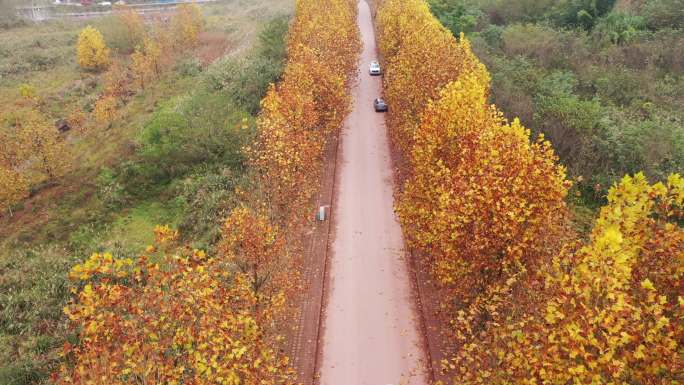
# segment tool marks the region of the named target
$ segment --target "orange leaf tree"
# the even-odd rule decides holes
[[[529,132],[516,120],[509,125],[496,109],[486,104],[486,88],[476,76],[468,76],[446,86],[441,93],[441,98],[427,107],[421,124],[416,132],[411,160],[412,172],[401,195],[398,212],[412,246],[429,257],[438,281],[449,290],[449,303],[459,302],[459,308],[470,306],[469,322],[478,322],[490,318],[495,294],[489,290],[525,270],[538,268],[553,245],[552,240],[560,236],[565,214],[564,198],[567,192],[564,169],[555,163],[556,159],[549,143],[542,140],[530,143]]]
[[[292,258],[287,252],[284,238],[279,234],[277,228],[270,224],[268,218],[263,214],[258,214],[245,207],[235,208],[224,224],[222,231],[222,240],[218,247],[219,251],[225,263],[232,268],[236,267],[243,280],[248,284],[254,299],[254,315],[259,321],[270,318],[282,310],[287,290],[297,284],[296,273],[293,269]]]
[[[296,16],[290,28],[288,46],[288,60],[281,82],[270,88],[262,103],[262,111],[258,121],[259,137],[250,152],[250,161],[259,178],[260,195],[273,209],[272,215],[278,225],[288,226],[305,222],[310,217],[305,214],[311,198],[317,189],[323,154],[327,142],[340,125],[349,108],[349,97],[346,88],[355,66],[355,61],[360,45],[355,19],[357,5],[351,0],[333,0],[324,2],[300,1],[296,3]]]
[[[649,185],[642,174],[626,178],[611,191],[588,242],[569,240],[575,235],[565,228],[565,197],[569,185],[549,143],[541,137],[530,143],[530,133],[516,120],[509,124],[493,106],[487,106],[488,76],[461,38],[462,53],[445,47],[446,56],[437,65],[455,66],[452,78],[435,76],[426,46],[437,47],[444,40],[422,0],[380,1],[377,24],[381,37],[380,47],[386,60],[386,91],[395,112],[389,115],[390,129],[401,152],[410,155],[406,183],[397,208],[409,243],[427,257],[439,283],[444,287],[442,304],[450,318],[444,326],[454,348],[445,366],[456,371],[453,381],[468,384],[571,384],[608,383],[673,384],[681,382],[683,327],[682,275],[684,271],[684,232],[681,228],[684,184],[679,175],[672,175],[666,184]],[[426,89],[420,89],[421,70],[428,79]]]
[[[240,276],[224,269],[216,259],[207,259],[202,251],[194,251],[187,255],[157,254],[154,259],[143,256],[136,261],[117,258],[109,254],[94,254],[84,264],[75,266],[70,275],[81,283],[74,300],[64,309],[79,335],[79,343],[75,345],[65,344],[64,351],[66,361],[53,377],[56,384],[146,384],[155,383],[178,384],[283,384],[291,382],[291,374],[287,368],[287,358],[279,354],[264,336],[262,329],[250,312],[255,300],[247,282]]]
[[[475,384],[484,381],[497,384],[564,383],[624,383],[665,384],[676,383],[681,376],[681,352],[684,335],[684,303],[682,281],[684,273],[684,231],[681,226],[684,203],[684,180],[678,175],[670,176],[667,184],[649,185],[641,173],[633,177],[628,176],[610,190],[607,205],[603,207],[587,244],[580,242],[568,244],[540,274],[545,285],[535,288],[528,301],[520,302],[522,290],[530,290],[529,286],[507,294],[508,299],[520,309],[511,315],[494,320],[481,339],[464,341],[464,347],[450,364],[461,369],[459,377],[464,384]]]
[[[429,100],[437,98],[442,87],[465,74],[476,77],[488,87],[489,74],[472,52],[468,40],[462,36],[458,40],[432,16],[426,2],[422,0],[383,0],[377,18],[379,48],[385,63],[385,73],[384,78],[386,99],[391,107],[388,116],[388,122],[392,138],[404,157],[410,157],[414,134],[420,122],[420,117]]]
[[[9,114],[5,121],[6,127],[0,135],[0,164],[5,164],[7,168],[12,169],[25,175],[30,183],[46,180],[51,180],[64,174],[69,166],[70,153],[63,139],[53,124],[38,111],[31,109],[20,109]]]

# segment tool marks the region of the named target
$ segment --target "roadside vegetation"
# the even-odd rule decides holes
[[[684,183],[677,162],[592,163],[593,169],[577,169],[597,156],[615,156],[627,142],[616,140],[611,146],[569,160],[559,133],[575,136],[579,147],[600,145],[601,131],[571,131],[573,119],[610,119],[608,112],[634,114],[637,104],[620,104],[590,92],[589,100],[582,97],[578,88],[557,83],[581,68],[544,67],[534,59],[493,57],[492,73],[480,62],[467,37],[452,32],[437,19],[424,0],[386,0],[378,2],[377,22],[379,45],[385,67],[385,95],[390,106],[388,124],[398,157],[402,182],[396,209],[418,266],[425,266],[431,278],[419,283],[440,301],[425,313],[440,326],[441,334],[431,341],[441,349],[442,367],[433,369],[454,384],[500,384],[677,383],[682,380],[681,365],[684,336],[682,281],[684,270]],[[604,2],[569,2],[549,2],[562,16],[557,20],[545,15],[548,30],[558,22],[570,28],[570,36],[592,36],[585,29],[601,27],[613,8]],[[682,135],[676,112],[667,115],[668,104],[653,111],[673,123],[672,129],[656,124],[648,136],[629,143],[653,147],[631,148],[633,156],[682,159],[677,135]],[[529,131],[518,118],[506,119],[501,109],[507,104],[491,105],[487,98],[497,99],[497,85],[509,81],[511,91],[551,83],[545,93],[529,95],[535,101],[531,124],[542,125]],[[557,155],[574,177],[582,197],[582,179],[610,185],[596,187],[586,199],[602,206],[589,231],[573,228],[566,200],[574,187]],[[522,61],[543,76],[531,77],[516,71],[503,75],[497,61]],[[562,108],[553,121],[563,130],[547,132],[548,117],[541,112]],[[508,43],[525,48],[534,41],[524,32]],[[578,50],[560,51],[546,59],[562,59]],[[544,47],[554,48],[565,40],[552,37]],[[619,38],[603,44],[620,52]],[[466,9],[458,18],[467,19],[478,12]],[[609,62],[620,55],[613,51],[602,59]],[[605,125],[598,128],[627,130],[624,126]],[[503,28],[503,41],[509,29],[537,27],[521,26]],[[539,2],[532,1],[527,10],[538,10]],[[672,135],[658,138],[658,142],[648,142],[652,135]],[[484,39],[483,34],[471,34],[473,40]],[[611,66],[597,68],[610,75]],[[508,2],[501,2],[501,8],[509,12]],[[524,91],[510,102],[523,100]],[[648,66],[645,73],[656,74],[656,70]],[[630,133],[617,133],[622,141]],[[614,96],[623,95],[617,87]]]
[[[279,79],[284,63],[289,6],[266,1],[243,4],[239,2],[218,3],[200,8],[181,8],[164,26],[126,11],[90,22],[53,21],[42,24],[8,23],[0,28],[0,100],[7,108],[0,113],[0,135],[5,139],[0,154],[0,207],[0,384],[42,384],[57,366],[64,343],[79,342],[62,311],[74,286],[67,276],[72,266],[94,253],[106,250],[116,259],[133,258],[154,241],[157,223],[180,228],[182,236],[177,242],[213,251],[218,239],[221,223],[235,204],[235,189],[245,182],[245,156],[241,148],[255,139],[255,112],[254,99],[265,95],[269,83]],[[38,133],[50,140],[28,141]],[[197,26],[174,31],[175,26]],[[246,85],[245,93],[236,83]]]
[[[243,384],[250,385],[293,384],[296,372],[290,367],[286,343],[295,327],[303,286],[301,280],[304,233],[313,224],[310,203],[318,189],[326,142],[336,135],[350,105],[349,85],[355,69],[360,41],[356,24],[356,2],[352,0],[297,1],[294,18],[288,30],[287,55],[279,82],[269,85],[248,67],[265,65],[275,75],[274,65],[265,59],[283,54],[282,40],[263,32],[258,47],[245,63],[223,63],[229,71],[244,65],[246,80],[229,73],[212,72],[204,86],[217,93],[226,92],[228,98],[201,110],[190,100],[187,110],[167,107],[144,128],[141,162],[121,174],[124,181],[132,180],[138,190],[149,180],[162,185],[191,175],[197,157],[205,157],[200,163],[222,165],[222,172],[202,169],[197,185],[201,190],[210,180],[222,177],[229,181],[244,177],[242,186],[216,184],[216,192],[236,197],[225,205],[231,210],[224,214],[219,206],[206,213],[199,205],[182,214],[221,234],[216,248],[211,240],[204,251],[188,244],[196,232],[191,226],[184,241],[171,226],[156,226],[154,243],[137,256],[123,257],[107,253],[94,253],[88,260],[73,267],[69,276],[78,282],[66,309],[75,340],[63,346],[64,359],[54,377],[57,384],[140,384],[159,383],[182,384]],[[205,139],[196,133],[204,133],[196,118],[222,113],[232,103],[249,107],[253,100],[238,92],[264,93],[254,139],[249,141],[251,130],[246,117],[232,125],[231,115],[220,120],[231,129],[239,129],[246,137],[232,131],[227,135],[216,126]],[[205,213],[225,220],[221,226],[200,215]],[[278,32],[287,23],[275,22],[271,27]],[[190,190],[191,198],[201,197],[200,190]],[[220,195],[209,203],[226,202]],[[230,84],[238,80],[241,87]]]
[[[510,118],[519,117],[524,125],[531,128],[535,136],[542,133],[550,140],[569,174],[576,182],[577,204],[594,209],[606,202],[606,191],[624,175],[643,171],[650,181],[664,181],[670,173],[684,170],[684,3],[680,0],[602,0],[598,1],[570,0],[559,1],[429,0],[433,14],[456,36],[463,31],[471,42],[475,53],[489,69],[492,77],[491,100]]]

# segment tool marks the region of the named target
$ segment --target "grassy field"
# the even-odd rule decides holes
[[[13,208],[14,215],[0,215],[0,385],[44,383],[57,363],[60,346],[71,337],[61,310],[68,298],[71,284],[66,277],[70,267],[96,251],[107,250],[118,255],[135,255],[152,242],[154,225],[167,224],[180,228],[186,241],[196,246],[210,249],[216,239],[217,224],[233,202],[232,190],[244,182],[242,147],[250,141],[254,132],[254,102],[279,75],[284,55],[283,39],[293,4],[272,0],[223,1],[203,7],[205,23],[198,47],[185,55],[157,81],[132,97],[111,124],[101,125],[91,122],[82,130],[67,133],[67,142],[75,158],[68,173],[53,184],[34,186],[30,197]],[[75,44],[78,31],[88,23],[101,29],[107,41],[109,19],[95,19],[87,22],[63,21],[16,26],[0,31],[0,104],[9,105],[20,98],[19,87],[23,84],[33,85],[50,119],[59,120],[74,106],[89,108],[102,90],[102,74],[83,72],[75,63]],[[243,88],[250,90],[249,94],[241,94]]]

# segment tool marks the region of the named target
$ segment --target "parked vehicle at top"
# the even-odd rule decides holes
[[[372,61],[370,65],[370,67],[369,71],[370,75],[381,75],[382,72],[381,71],[380,64],[376,61]]]
[[[374,101],[374,108],[376,112],[386,112],[388,109],[388,107],[385,101],[381,98],[376,98]]]

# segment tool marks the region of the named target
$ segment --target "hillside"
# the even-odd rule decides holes
[[[284,55],[284,38],[292,5],[269,1],[229,1],[202,7],[202,29],[195,42],[179,53],[163,52],[158,73],[146,76],[144,87],[131,69],[136,45],[143,43],[142,38],[131,35],[130,21],[119,15],[87,21],[53,21],[40,24],[13,23],[9,29],[0,29],[0,102],[9,107],[0,112],[0,135],[11,135],[24,117],[35,114],[48,135],[58,134],[52,123],[66,120],[70,130],[55,136],[60,152],[49,163],[68,159],[59,173],[49,177],[39,169],[32,171],[27,197],[4,207],[0,222],[0,384],[42,383],[54,368],[64,341],[73,339],[62,311],[72,286],[67,277],[70,268],[95,252],[107,250],[118,257],[133,257],[154,241],[154,226],[161,224],[180,228],[186,240],[204,248],[213,248],[221,222],[235,201],[234,188],[245,182],[242,146],[252,140],[259,100],[270,83],[280,76]],[[112,63],[108,70],[83,70],[77,63],[77,35],[88,23],[101,32],[111,52]],[[115,109],[103,119],[97,116],[97,105],[112,88],[117,89]],[[146,20],[143,29],[152,34],[160,21]]]

